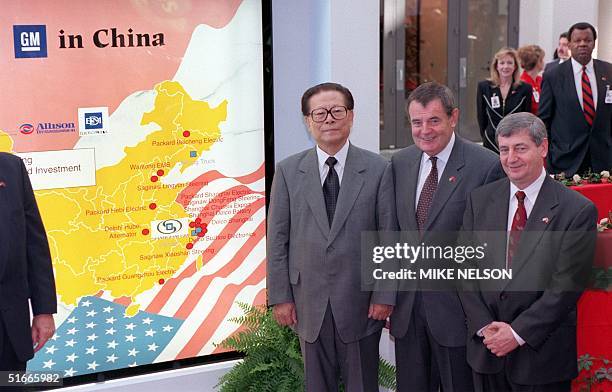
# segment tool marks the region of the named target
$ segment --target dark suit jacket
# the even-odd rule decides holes
[[[561,64],[560,61],[560,59],[557,59],[550,62],[549,62],[545,65],[544,72],[547,72],[552,69]]]
[[[515,87],[511,88],[505,101],[503,100],[500,88],[487,79],[478,83],[476,99],[477,103],[477,116],[481,137],[483,142],[483,146],[499,154],[499,149],[495,137],[497,126],[504,117],[510,114],[520,112],[531,112],[533,88],[528,84],[521,82]],[[499,97],[500,107],[494,109],[490,100],[493,95]]]
[[[612,104],[605,104],[605,94],[607,88],[612,90],[612,64],[598,60],[592,60],[597,81],[598,99],[595,118],[592,127],[588,126],[576,91],[571,61],[567,61],[545,73],[542,84],[542,91],[538,115],[544,122],[548,130],[549,146],[548,165],[547,170],[552,173],[564,173],[571,176],[578,170],[588,150],[590,149],[592,167],[595,172],[611,169],[612,165]]]
[[[459,294],[467,315],[468,325],[467,359],[474,371],[484,374],[496,374],[504,369],[514,383],[527,385],[546,384],[572,379],[577,376],[576,339],[576,303],[583,285],[588,277],[595,247],[597,210],[588,199],[558,183],[547,176],[536,200],[519,243],[519,248],[512,261],[512,281],[479,281],[473,284],[474,291],[466,290]],[[505,263],[510,184],[509,179],[502,179],[474,190],[467,203],[463,228],[467,232],[476,231],[477,242],[489,244],[485,262],[494,267],[503,268]],[[486,347],[476,332],[493,321],[507,322],[526,343],[503,357],[495,357]]]
[[[383,182],[383,175],[389,163],[379,155],[356,147],[350,144],[334,217],[330,228],[328,221],[318,166],[316,148],[310,149],[285,159],[277,165],[271,192],[268,217],[267,246],[267,286],[270,305],[289,302],[295,302],[298,322],[296,329],[301,338],[308,342],[314,342],[318,336],[326,309],[329,302],[339,335],[345,343],[356,341],[383,328],[384,322],[367,318],[369,305],[373,303],[395,305],[395,292],[374,291],[374,281],[370,282],[369,290],[362,290],[361,267],[361,232],[384,230],[394,230],[394,204],[392,184]]]
[[[504,176],[498,158],[494,153],[456,135],[455,143],[451,154],[439,181],[425,226],[425,230],[433,232],[439,231],[450,232],[460,230],[467,196],[475,188]],[[396,213],[401,231],[418,232],[415,202],[422,151],[413,145],[394,154],[391,161],[397,208]],[[452,347],[465,346],[465,316],[456,292],[447,292],[424,291],[422,294],[428,323],[434,338],[443,346]],[[398,293],[396,307],[391,317],[391,335],[402,338],[406,335],[411,318],[415,294],[413,290],[402,287]],[[403,264],[402,268],[410,267]]]
[[[19,359],[24,362],[33,357],[33,353],[28,302],[30,300],[34,315],[43,314],[52,314],[56,312],[56,294],[51,259],[45,231],[38,210],[29,179],[24,166],[20,158],[6,153],[0,153],[0,309],[0,314],[8,335]]]

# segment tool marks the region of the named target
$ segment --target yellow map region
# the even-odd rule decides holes
[[[81,296],[95,294],[104,289],[114,298],[127,297],[133,302],[134,297],[158,284],[161,279],[168,279],[186,261],[189,238],[174,238],[152,239],[145,229],[150,229],[151,221],[188,217],[183,206],[174,200],[187,184],[163,185],[163,176],[178,164],[182,165],[181,171],[192,165],[204,151],[208,151],[221,135],[219,124],[227,117],[227,100],[212,109],[207,102],[193,100],[178,82],[165,81],[155,86],[156,96],[154,110],[143,115],[141,124],[157,123],[161,128],[149,134],[146,139],[135,146],[123,149],[126,155],[117,165],[102,168],[96,171],[96,186],[49,190],[35,192],[47,231],[55,269],[58,294],[62,303],[74,305]],[[0,149],[13,147],[0,135]],[[136,314],[139,305],[130,305],[128,314]],[[157,181],[152,181],[159,169],[164,171]]]

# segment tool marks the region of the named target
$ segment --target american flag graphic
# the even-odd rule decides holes
[[[177,195],[176,202],[181,204],[192,220],[198,218],[207,231],[204,237],[192,236],[193,247],[182,266],[171,278],[136,297],[140,312],[130,317],[124,314],[131,302],[125,298],[112,298],[105,291],[90,297],[84,297],[59,327],[56,334],[28,364],[28,369],[35,371],[63,371],[65,377],[210,354],[227,351],[217,345],[242,327],[228,320],[243,313],[236,303],[265,304],[265,168],[263,163],[259,168],[243,176],[229,177],[215,170],[208,171],[193,180]]]
[[[132,317],[125,317],[125,307],[94,296],[82,298],[77,306],[59,328],[56,333],[28,364],[28,370],[47,371],[62,371],[64,377],[68,377],[152,363],[175,335],[183,322],[177,319],[157,315],[141,311]]]
[[[177,273],[163,285],[147,293],[145,298],[139,299],[146,311],[179,319],[185,321],[177,336],[159,357],[159,361],[164,361],[222,352],[223,348],[214,346],[232,334],[239,327],[228,319],[242,314],[235,302],[245,302],[251,304],[265,304],[265,167],[263,163],[257,170],[240,177],[228,177],[215,170],[206,172],[197,178],[177,196],[177,201],[187,210],[192,210],[191,206],[196,204],[203,191],[216,196],[205,198],[209,201],[202,207],[196,207],[200,220],[207,225],[207,235],[214,240],[196,237],[193,248],[201,252],[202,269],[197,269],[197,257],[187,261]],[[217,217],[223,217],[228,222],[216,223]]]

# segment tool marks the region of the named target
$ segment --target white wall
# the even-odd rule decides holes
[[[598,32],[597,46],[594,53],[594,57],[608,61],[612,60],[612,42],[609,38],[612,31],[612,3],[608,0],[537,0],[520,0],[519,46],[530,44],[540,45],[546,51],[546,62],[550,61],[557,44],[559,34],[569,29],[576,22],[587,22],[592,24]]]
[[[277,161],[314,145],[307,132],[300,110],[300,97],[307,88],[319,83],[330,81],[341,83],[350,89],[355,99],[355,119],[350,141],[361,147],[379,152],[379,2],[370,0],[283,0],[273,1],[274,101],[275,155]]]
[[[597,29],[598,31],[598,37],[602,37],[598,41],[598,58],[607,61],[612,62],[612,1],[608,0],[599,0],[599,12]]]

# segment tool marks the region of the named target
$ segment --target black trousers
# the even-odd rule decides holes
[[[24,371],[26,368],[26,363],[19,360],[12,345],[1,317],[0,318],[0,371],[4,372],[9,371]],[[5,386],[6,380],[6,375],[3,375],[0,381],[0,391],[4,392],[15,391],[21,391],[26,388],[21,387],[13,387]]]
[[[524,385],[513,383],[508,377],[505,371],[491,375],[487,374],[474,373],[474,384],[476,392],[570,392],[571,388],[571,380],[548,384],[536,385]]]
[[[421,294],[417,292],[415,298],[411,320],[406,335],[402,338],[395,338],[395,344],[397,392],[470,392],[474,390],[472,379],[472,371],[467,362],[466,347],[448,347],[440,345],[432,335],[427,320]]]

